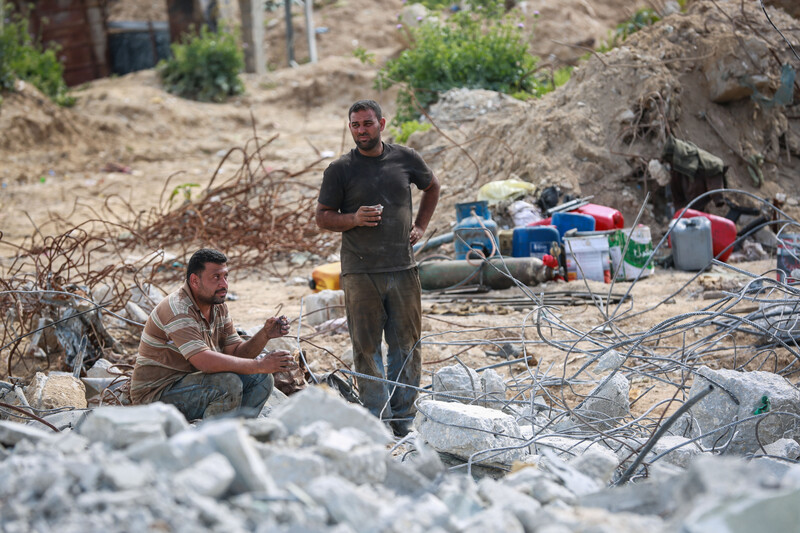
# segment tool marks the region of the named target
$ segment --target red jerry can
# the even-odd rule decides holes
[[[596,204],[589,203],[573,210],[575,212],[592,216],[595,220],[595,230],[598,231],[621,229],[624,227],[624,218],[620,211],[616,209]]]

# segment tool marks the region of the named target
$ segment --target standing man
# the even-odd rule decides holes
[[[280,337],[289,332],[286,316],[269,318],[253,337],[245,341],[236,333],[226,305],[228,269],[226,256],[217,250],[201,249],[193,254],[187,266],[186,280],[182,287],[159,303],[150,315],[143,330],[131,382],[132,403],[138,404],[159,401],[175,405],[189,421],[242,409],[244,416],[257,416],[273,390],[274,382],[273,373],[295,369],[296,363],[287,351],[276,351],[257,359],[269,339]]]
[[[421,333],[421,286],[412,247],[423,235],[438,202],[440,186],[432,171],[414,150],[398,145],[382,143],[381,135],[386,123],[379,105],[373,100],[359,100],[348,111],[349,127],[356,147],[333,163],[325,170],[316,212],[316,222],[320,228],[342,233],[341,257],[343,290],[356,371],[365,375],[386,378],[380,345],[384,334],[388,348],[388,379],[412,386],[395,386],[391,388],[382,382],[358,377],[359,393],[366,407],[375,415],[388,420],[395,434],[401,437],[408,433],[415,411],[414,403],[421,376],[421,351],[419,345]],[[417,215],[412,224],[411,184],[423,191]]]

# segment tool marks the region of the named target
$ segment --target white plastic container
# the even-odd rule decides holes
[[[654,265],[652,261],[648,262],[653,252],[650,228],[644,225],[639,225],[635,228],[629,228],[618,230],[609,236],[609,248],[612,265],[612,272],[617,280],[631,280],[640,279],[651,275],[654,271]],[[625,249],[625,258],[621,256]],[[626,241],[628,242],[626,250]]]
[[[711,229],[711,222],[705,217],[682,218],[675,223],[671,235],[671,239],[673,251],[673,261],[676,269],[686,271],[699,271],[704,270],[710,265],[713,258],[713,247]]]
[[[599,234],[587,236],[570,237],[564,238],[564,247],[566,259],[567,281],[572,281],[580,279],[586,279],[610,283],[611,279],[609,247],[607,234]]]

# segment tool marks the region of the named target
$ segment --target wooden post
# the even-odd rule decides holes
[[[294,33],[292,23],[291,4],[293,0],[284,0],[285,11],[286,31],[288,65],[293,67],[297,65],[294,53]]]
[[[266,73],[266,61],[264,47],[264,6],[262,0],[239,0],[239,4],[242,24],[242,36],[244,47],[245,71],[251,73],[262,74]]]
[[[303,0],[304,3],[306,24],[307,40],[309,51],[309,62],[314,63],[318,62],[316,43],[316,34],[313,19],[313,0]]]

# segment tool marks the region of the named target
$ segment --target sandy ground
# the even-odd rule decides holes
[[[351,56],[355,44],[349,33],[352,19],[358,15],[359,27],[371,27],[374,33],[358,42],[379,51],[379,62],[399,50],[393,29],[402,1],[385,0],[376,8],[371,0],[324,3],[317,22],[331,28],[331,34],[321,38],[322,62],[293,69],[279,68],[263,76],[245,75],[246,93],[223,104],[203,104],[177,98],[163,91],[154,71],[144,71],[117,78],[98,80],[74,90],[79,103],[72,109],[57,109],[29,89],[5,96],[0,112],[0,123],[15,134],[0,142],[0,223],[3,264],[8,265],[16,251],[13,245],[28,243],[37,232],[50,236],[88,218],[124,217],[153,208],[177,185],[187,183],[208,184],[227,150],[246,145],[256,133],[262,140],[277,136],[263,155],[268,166],[293,172],[308,168],[309,183],[317,183],[329,159],[319,161],[323,151],[338,155],[352,146],[345,129],[345,112],[351,101],[368,96],[382,101],[391,118],[395,93],[374,90],[375,66],[363,64]],[[440,367],[461,362],[475,368],[502,361],[484,352],[495,351],[502,340],[526,339],[527,350],[537,358],[539,372],[552,376],[572,373],[586,361],[585,355],[557,350],[543,341],[531,326],[533,305],[522,309],[453,306],[452,312],[443,314],[441,304],[424,299],[424,382]],[[350,343],[346,335],[315,334],[308,326],[299,326],[301,305],[312,292],[305,283],[314,267],[330,258],[320,257],[282,278],[261,269],[232,266],[231,291],[239,298],[228,303],[238,326],[247,329],[259,325],[268,316],[285,313],[293,322],[292,336],[306,338],[301,344],[317,372],[338,368]],[[736,284],[736,275],[717,269],[673,296],[678,287],[694,274],[661,270],[631,287],[629,282],[616,283],[614,293],[631,292],[634,310],[655,309],[619,324],[626,335],[640,333],[667,318],[706,306],[702,292],[712,285]],[[572,42],[605,36],[609,27],[629,14],[628,2],[591,2],[583,0],[559,6],[560,18],[546,2],[527,2],[528,15],[540,9],[537,47],[545,54],[557,53],[553,39]],[[463,173],[445,170],[440,176],[445,187],[442,202],[433,224],[440,228],[450,227],[454,202],[473,200],[475,189],[462,187]],[[602,325],[602,315],[594,305],[556,307],[551,311],[580,333]],[[634,406],[637,413],[675,393],[672,387],[658,388]],[[536,292],[588,291],[584,283],[550,283],[532,289]],[[518,364],[498,370],[507,380],[537,369]],[[635,376],[631,396],[633,400],[651,385],[650,377]],[[739,266],[758,274],[775,267],[773,259]],[[221,168],[222,176],[235,172],[239,164],[235,158]],[[489,293],[494,299],[517,295],[511,289]],[[590,281],[589,289],[601,295],[609,286]],[[698,338],[707,332],[697,328],[686,332],[687,339]],[[127,338],[126,356],[135,352],[135,339]],[[267,34],[270,42],[282,40],[278,29]],[[553,338],[575,338],[560,331],[552,331]],[[577,391],[561,391],[574,403]],[[274,64],[281,62],[278,43],[269,50],[278,52]],[[627,209],[637,209],[633,199]]]

